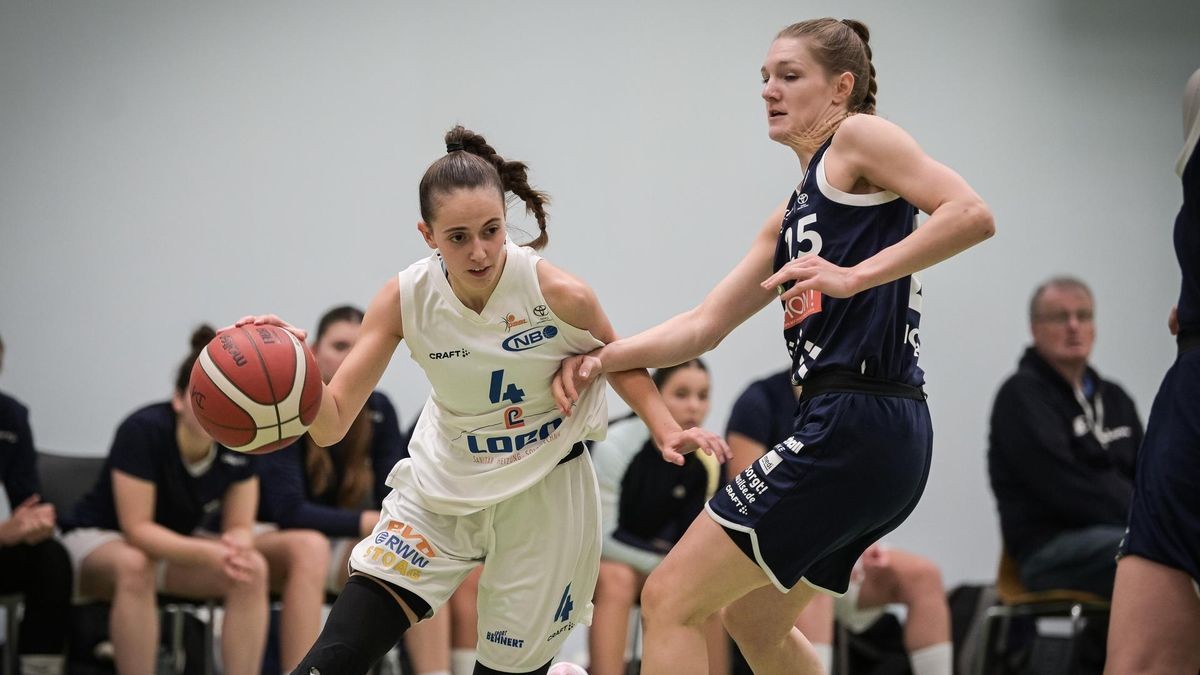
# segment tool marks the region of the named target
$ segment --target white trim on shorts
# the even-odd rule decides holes
[[[788,593],[791,589],[781,583],[762,556],[757,535],[754,529],[725,519],[714,512],[710,504],[706,503],[705,511],[715,522],[724,527],[737,531],[745,533],[750,537],[756,563],[763,571],[774,586],[782,593]],[[844,594],[816,585],[805,577],[801,577],[800,581],[814,589],[840,599]]]

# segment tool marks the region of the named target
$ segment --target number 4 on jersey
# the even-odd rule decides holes
[[[520,403],[524,400],[525,392],[512,383],[505,385],[503,381],[504,377],[504,370],[494,370],[491,374],[489,398],[492,403],[499,403],[502,401],[508,401],[515,405]],[[501,392],[503,388],[503,395]]]

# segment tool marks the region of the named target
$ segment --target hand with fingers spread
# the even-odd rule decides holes
[[[684,454],[699,449],[714,457],[722,464],[729,460],[732,455],[730,448],[721,436],[700,427],[691,428],[674,432],[665,437],[658,445],[664,461],[680,466],[684,465]]]
[[[294,326],[273,314],[267,314],[265,315],[247,315],[236,321],[233,325],[222,328],[217,332],[224,332],[233,328],[249,325],[272,325],[280,327],[288,331],[294,335],[302,342],[306,341],[307,337],[307,331]]]
[[[579,399],[580,392],[595,380],[603,371],[603,363],[597,355],[600,350],[598,349],[588,354],[570,356],[562,360],[560,368],[551,381],[551,391],[558,408],[564,415],[569,416],[574,405]]]
[[[842,267],[826,260],[817,255],[809,254],[790,261],[760,284],[764,289],[781,288],[783,284],[789,281],[795,282],[791,288],[780,295],[785,302],[809,290],[814,290],[831,297],[842,298],[849,297],[864,289],[860,289],[852,268]]]

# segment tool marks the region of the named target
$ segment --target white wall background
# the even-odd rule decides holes
[[[1099,302],[1097,366],[1126,385],[1144,414],[1174,351],[1164,323],[1179,284],[1169,236],[1180,193],[1171,169],[1182,138],[1179,102],[1183,81],[1200,63],[1200,5],[1193,2],[1130,3],[1116,0],[1032,0],[997,4],[938,2],[639,2],[272,2],[234,3],[34,2],[2,0],[0,9],[0,331],[8,350],[1,386],[29,404],[39,447],[75,454],[104,453],[116,422],[138,405],[166,397],[192,328],[202,320],[221,326],[246,313],[274,312],[307,327],[333,303],[366,303],[387,277],[427,252],[415,231],[417,178],[442,151],[441,133],[458,121],[484,133],[502,153],[531,163],[534,182],[553,195],[551,259],[592,283],[620,332],[635,332],[695,304],[742,255],[760,222],[800,178],[794,154],[766,139],[758,70],[774,31],[795,20],[828,14],[861,18],[872,28],[881,113],[907,128],[929,152],[964,175],[994,208],[999,234],[987,244],[926,273],[923,355],[937,434],[936,459],[924,502],[891,541],[927,553],[942,564],[949,582],[992,577],[999,539],[983,458],[992,394],[1027,342],[1025,307],[1031,289],[1047,275],[1073,272],[1092,283]],[[752,319],[710,356],[715,382],[712,428],[723,428],[730,405],[744,384],[785,364],[777,308]],[[410,421],[428,390],[403,348],[381,384]]]

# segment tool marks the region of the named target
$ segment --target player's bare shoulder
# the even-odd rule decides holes
[[[392,275],[386,280],[369,305],[363,323],[364,330],[373,331],[380,331],[393,337],[397,340],[402,339],[404,335],[402,314],[400,281],[398,275]]]
[[[554,313],[575,327],[582,328],[590,324],[590,318],[597,303],[594,291],[580,279],[542,258],[537,265],[538,280],[543,296]]]

